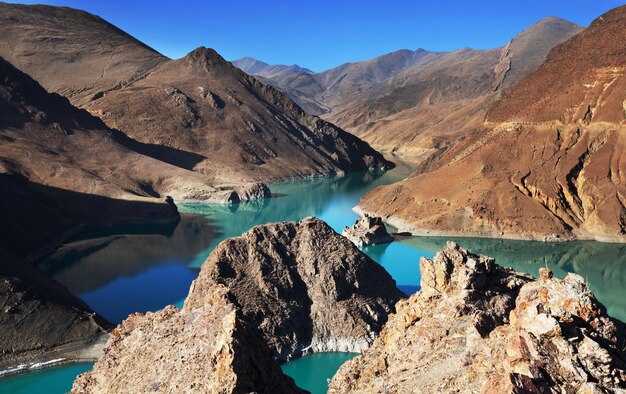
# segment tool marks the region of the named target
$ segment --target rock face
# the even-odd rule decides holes
[[[101,19],[87,13],[67,8],[17,5],[1,3],[0,8],[0,55],[34,78],[48,90],[66,96],[74,104],[99,117],[109,126],[144,144],[158,159],[205,175],[209,184],[215,187],[259,181],[328,174],[372,168],[388,168],[393,165],[361,140],[322,119],[309,115],[283,94],[240,71],[211,49],[200,47],[181,59],[170,60]]]
[[[363,218],[356,221],[353,226],[344,228],[342,235],[352,241],[356,246],[360,247],[392,242],[393,238],[387,231],[382,218],[370,216],[365,214]]]
[[[404,231],[419,233],[494,236],[533,239],[594,239],[602,241],[626,242],[626,158],[626,112],[622,109],[626,97],[623,72],[626,61],[626,41],[616,38],[624,35],[626,23],[626,7],[622,6],[600,17],[581,33],[551,50],[546,62],[534,73],[516,84],[509,95],[488,111],[488,122],[475,128],[461,139],[430,156],[412,176],[402,182],[376,189],[366,195],[360,205],[363,210],[383,217],[385,221]]]
[[[263,183],[257,182],[249,184],[236,188],[236,192],[240,201],[251,201],[268,198],[272,197],[272,194],[268,186]]]
[[[264,344],[257,327],[244,321],[241,311],[230,300],[227,290],[222,286],[215,286],[203,294],[201,307],[179,309],[170,306],[157,313],[133,314],[113,331],[105,349],[104,354],[91,371],[79,376],[73,386],[71,393],[125,393],[148,392],[167,393],[180,392],[217,393],[300,393],[293,380],[282,373],[278,364],[272,359],[270,350]]]
[[[308,218],[298,223],[286,222],[255,227],[240,237],[228,239],[220,244],[203,265],[199,277],[192,286],[184,308],[201,307],[206,291],[217,284],[225,285],[246,317],[261,330],[275,357],[281,361],[310,352],[325,351],[362,351],[371,344],[392,311],[396,301],[403,297],[390,276],[384,269],[358,250],[350,241],[334,232],[326,223],[314,218]]]
[[[583,279],[572,273],[564,279],[553,278],[550,269],[541,269],[539,280],[500,266],[490,258],[470,253],[450,242],[433,260],[424,258],[420,261],[421,291],[398,303],[397,310],[372,346],[361,355],[343,365],[330,383],[330,393],[364,392],[416,392],[547,393],[552,392],[597,393],[626,388],[626,355],[624,349],[626,329],[622,323],[607,316],[605,309],[589,291]]]

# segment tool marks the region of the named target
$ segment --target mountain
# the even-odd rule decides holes
[[[19,69],[30,75],[49,91],[58,93],[69,98],[76,106],[84,106],[90,103],[93,97],[107,91],[120,88],[143,75],[167,59],[155,51],[99,17],[80,10],[62,7],[9,4],[0,2],[0,21],[2,25],[0,32],[0,55]]]
[[[210,178],[211,184],[222,185],[243,180],[272,180],[382,167],[389,165],[379,154],[357,138],[318,118],[307,114],[281,93],[238,70],[211,49],[198,48],[183,58],[162,63],[147,76],[133,83],[127,88],[112,91],[91,104],[90,109],[97,112],[107,124],[142,142],[165,146],[200,155],[204,158],[192,168]]]
[[[551,50],[545,62],[533,73],[515,84],[504,97],[488,108],[486,122],[429,157],[411,177],[399,183],[376,189],[365,196],[360,205],[362,209],[382,215],[399,227],[419,233],[471,235],[550,240],[567,239],[589,239],[626,242],[626,125],[624,74],[626,67],[626,42],[620,39],[626,32],[626,6],[621,6],[599,17],[585,30]]]
[[[167,161],[186,169],[203,173],[212,186],[226,187],[252,180],[274,180],[391,166],[380,154],[358,139],[321,119],[308,115],[284,95],[241,72],[212,50],[200,47],[182,59],[170,60],[96,16],[74,9],[45,6],[26,6],[1,3],[0,8],[0,55],[24,72],[32,76],[49,91],[64,95],[74,104],[101,118],[109,127],[117,129],[142,143],[168,148]]]
[[[408,70],[388,81],[372,95],[355,100],[348,106],[326,118],[357,134],[381,150],[412,156],[416,158],[422,157],[445,145],[455,138],[480,125],[484,119],[486,108],[509,87],[539,66],[551,48],[579,32],[583,28],[559,18],[546,18],[533,25],[514,38],[504,47],[491,50],[474,50],[466,48],[444,54],[436,62]]]
[[[480,125],[490,104],[506,89],[540,65],[551,48],[579,32],[583,28],[560,18],[551,17],[539,21],[514,38],[505,47],[488,50],[476,50],[465,48],[450,52],[431,52],[420,49],[415,51],[401,50],[363,62],[349,63],[321,73],[311,74],[282,75],[270,78],[268,82],[300,102],[306,102],[312,112],[322,114],[324,118],[357,135],[372,144],[377,149],[420,159],[446,144],[452,139]]]
[[[274,78],[282,75],[286,75],[304,73],[309,74],[313,73],[312,71],[301,67],[295,64],[291,66],[283,65],[270,65],[266,63],[250,57],[245,57],[240,59],[230,62],[236,67],[249,74],[266,78]]]
[[[246,62],[234,62],[233,64],[250,74],[260,78],[285,93],[311,113],[319,115],[332,112],[350,102],[357,95],[369,91],[372,86],[383,81],[400,72],[409,68],[436,58],[439,54],[419,49],[415,51],[401,50],[377,57],[373,59],[361,62],[347,63],[326,71],[318,73],[304,72],[292,73],[280,73],[273,75],[256,71],[255,67],[249,67]],[[256,62],[265,63],[252,59]]]

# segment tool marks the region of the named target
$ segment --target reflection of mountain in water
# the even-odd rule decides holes
[[[206,218],[198,215],[184,215],[178,224],[170,227],[149,225],[145,226],[122,226],[93,230],[83,234],[76,240],[65,245],[43,262],[39,264],[39,268],[63,284],[74,294],[80,295],[100,288],[122,277],[136,276],[153,268],[166,265],[177,265],[185,269],[198,254],[203,252],[212,241],[219,237],[218,229]]]
[[[626,244],[612,244],[589,241],[584,241],[557,243],[549,243],[525,241],[466,238],[416,237],[402,241],[402,243],[430,253],[435,253],[440,250],[448,239],[453,240],[469,250],[487,255],[495,258],[498,263],[536,276],[540,267],[548,266],[554,271],[555,275],[562,278],[569,272],[577,273],[587,280],[591,289],[598,299],[607,307],[609,314],[621,320],[626,320]]]

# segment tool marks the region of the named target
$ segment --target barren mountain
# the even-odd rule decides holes
[[[433,155],[408,179],[397,184],[379,188],[366,195],[361,203],[362,209],[380,214],[403,228],[419,232],[546,239],[575,238],[625,242],[626,238],[626,145],[624,72],[626,61],[626,42],[619,38],[624,36],[626,23],[626,5],[613,10],[595,20],[586,30],[553,49],[544,64],[534,73],[518,82],[510,91],[509,95],[493,105],[488,114],[489,121],[441,151]]]
[[[201,155],[203,159],[191,168],[206,175],[214,182],[221,185],[236,181],[277,179],[383,167],[388,165],[381,155],[357,138],[318,118],[307,114],[281,93],[238,70],[211,49],[198,48],[183,58],[162,63],[147,76],[133,83],[127,88],[110,92],[90,105],[90,109],[96,111],[109,126],[119,129],[142,142],[167,146]]]
[[[266,64],[255,59],[244,61],[248,57],[232,63],[244,71],[269,83],[286,94],[310,112],[319,115],[340,110],[360,95],[374,94],[376,85],[383,82],[405,70],[436,59],[440,54],[419,49],[415,51],[400,50],[365,61],[344,64],[320,73],[304,72],[293,73],[294,69],[269,74],[263,70],[253,66],[252,61]]]
[[[359,139],[318,118],[308,115],[281,93],[245,74],[224,60],[214,50],[199,48],[182,59],[170,60],[99,18],[84,12],[59,7],[0,4],[0,54],[22,71],[31,75],[48,90],[65,95],[75,104],[102,118],[106,124],[144,143],[170,148],[166,157],[160,158],[185,169],[198,171],[206,175],[214,186],[229,186],[251,180],[270,180],[390,166],[383,157]]]
[[[491,50],[474,50],[467,48],[440,55],[436,61],[411,68],[385,82],[383,86],[377,88],[374,95],[360,97],[340,110],[327,116],[329,120],[357,134],[381,150],[420,157],[443,146],[451,140],[480,125],[484,119],[486,108],[505,90],[520,79],[539,67],[552,47],[568,39],[580,31],[582,27],[558,18],[546,18],[531,26],[514,38],[504,47]]]
[[[465,48],[447,53],[437,52],[401,50],[363,62],[350,63],[317,74],[281,74],[264,77],[273,85],[317,113],[323,113],[324,118],[358,135],[378,149],[411,156],[418,159],[445,145],[452,139],[480,125],[490,104],[507,88],[536,69],[543,61],[551,48],[579,32],[582,27],[558,18],[550,17],[537,22],[510,41],[506,46],[490,50],[476,50]]]
[[[49,91],[56,92],[69,98],[75,105],[86,106],[96,94],[123,87],[131,81],[142,76],[157,65],[168,59],[99,17],[80,10],[62,7],[9,4],[0,2],[0,55],[10,62],[16,67],[30,75]]]
[[[284,65],[272,65],[249,57],[245,57],[231,62],[235,66],[248,74],[258,76],[265,78],[272,78],[284,75],[304,73],[312,74],[312,71],[294,64],[290,66]]]

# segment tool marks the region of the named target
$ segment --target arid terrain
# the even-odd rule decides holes
[[[626,131],[624,103],[626,99],[624,68],[626,61],[626,42],[620,39],[626,25],[626,7],[620,7],[598,18],[583,32],[553,49],[539,69],[513,86],[508,95],[493,105],[487,113],[487,121],[452,144],[430,156],[410,178],[400,183],[376,189],[364,197],[360,205],[363,210],[381,215],[402,229],[423,234],[450,234],[557,240],[574,238],[624,242],[626,238],[626,163],[624,159]]]
[[[0,208],[2,273],[8,284],[3,290],[2,308],[12,313],[5,320],[8,333],[24,335],[22,347],[12,346],[8,338],[2,337],[4,358],[35,349],[41,351],[70,342],[90,340],[103,331],[107,323],[92,317],[92,310],[28,264],[54,251],[62,242],[86,226],[137,223],[174,223],[180,219],[174,202],[191,201],[230,203],[270,196],[268,187],[257,182],[333,174],[347,171],[390,168],[394,165],[358,138],[314,116],[308,115],[281,93],[236,69],[212,49],[199,48],[180,60],[170,60],[97,16],[69,8],[0,3],[0,179],[2,204]],[[25,295],[48,303],[43,308],[27,307]],[[65,320],[63,324],[53,324],[52,313]],[[18,325],[21,320],[28,322],[27,327]]]
[[[59,380],[75,393],[194,392],[223,393],[304,393],[300,371],[329,393],[616,393],[626,391],[626,325],[613,317],[625,316],[620,265],[626,236],[626,4],[605,13],[585,27],[557,17],[545,17],[490,49],[461,48],[453,51],[400,50],[318,72],[296,65],[269,64],[250,57],[228,62],[232,42],[209,35],[177,44],[183,52],[171,52],[156,38],[134,29],[135,15],[114,20],[142,41],[92,13],[65,7],[0,3],[0,377],[46,366],[92,361],[91,370],[59,369]],[[280,37],[279,53],[296,41],[293,56],[325,42],[306,42],[304,14],[302,24]],[[327,353],[352,352],[338,371],[322,356]],[[454,242],[432,236],[456,237],[500,260],[466,250]],[[234,40],[249,26],[233,23],[219,32]],[[259,36],[271,43],[266,24],[258,24]],[[34,373],[24,381],[47,384]],[[179,16],[166,15],[175,30]],[[522,242],[491,238],[546,241]],[[202,23],[216,23],[213,14]]]

